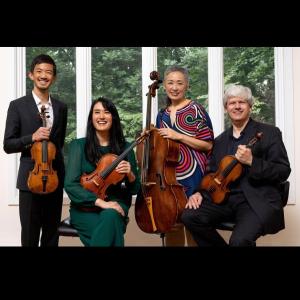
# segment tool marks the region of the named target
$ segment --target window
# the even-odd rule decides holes
[[[275,125],[275,82],[274,59],[274,47],[260,47],[256,48],[252,47],[233,47],[231,48],[224,48],[224,79],[225,89],[228,84],[239,84],[244,85],[250,88],[252,92],[255,101],[252,110],[252,115],[254,119]],[[225,117],[225,127],[227,128],[230,121]]]
[[[34,57],[40,54],[45,54],[50,55],[53,59],[56,65],[57,69],[57,79],[50,88],[50,92],[53,97],[58,99],[62,101],[67,104],[68,108],[68,119],[66,136],[64,149],[65,159],[67,161],[68,146],[72,139],[76,138],[76,87],[75,89],[76,82],[75,78],[76,74],[75,72],[76,68],[75,59],[75,48],[30,47],[26,47],[26,72],[30,72],[30,65]],[[27,75],[26,80],[26,93],[30,93],[33,87],[32,82]]]
[[[203,47],[172,47],[174,48],[166,47],[159,47],[157,50],[158,72],[161,74],[161,78],[163,78],[163,74],[165,70],[168,66],[175,65],[179,65],[188,69],[190,85],[186,95],[187,97],[199,102],[208,110],[208,55],[207,48]],[[158,109],[164,108],[165,104],[164,97],[165,95],[160,88],[158,92]]]
[[[284,140],[288,153],[292,169],[289,203],[295,203],[295,194],[293,120],[293,89],[292,66],[292,48],[285,47],[271,48],[264,48],[180,47],[176,48],[160,47],[125,48],[103,47],[77,47],[75,48],[26,48],[26,57],[28,62],[38,53],[42,52],[50,54],[57,63],[58,71],[58,81],[52,88],[52,92],[68,104],[69,110],[66,145],[75,137],[85,136],[85,128],[91,100],[101,96],[105,96],[116,102],[127,138],[132,140],[137,130],[142,127],[140,123],[145,122],[145,114],[148,86],[151,82],[149,75],[151,71],[156,70],[162,73],[167,65],[178,63],[184,66],[188,67],[191,79],[191,86],[189,96],[201,102],[208,108],[216,136],[224,130],[224,111],[222,101],[224,87],[229,83],[238,83],[249,85],[253,89],[258,105],[255,112],[257,117],[262,120],[277,125],[282,131]],[[26,93],[23,84],[25,76],[25,55],[21,54],[25,49],[16,47],[15,83],[17,98]],[[158,102],[153,102],[152,116],[154,120],[158,108],[164,105],[163,92],[159,90],[158,95]],[[12,182],[18,174],[13,174]],[[16,195],[14,190],[11,195]]]
[[[105,97],[113,101],[117,108],[119,113],[125,137],[128,141],[132,141],[135,139],[137,132],[142,131],[142,77],[141,73],[142,69],[142,57],[141,48],[135,48],[97,47],[92,47],[92,99],[95,99],[101,96]]]

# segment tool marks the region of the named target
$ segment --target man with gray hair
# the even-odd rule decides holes
[[[240,85],[231,85],[225,90],[223,101],[224,107],[233,125],[217,137],[214,142],[212,157],[209,163],[208,170],[211,175],[220,169],[220,163],[223,158],[230,155],[242,167],[240,176],[235,180],[228,182],[229,193],[225,193],[223,200],[218,202],[214,199],[213,190],[204,188],[203,181],[198,190],[189,199],[181,218],[183,223],[189,230],[199,246],[228,246],[216,229],[216,224],[225,221],[235,221],[235,226],[229,241],[229,246],[256,246],[256,239],[266,234],[273,234],[285,228],[284,216],[279,184],[287,179],[291,171],[287,154],[279,128],[253,120],[250,116],[253,104],[253,98],[251,90],[247,87]],[[213,184],[218,188],[218,180],[213,180]],[[258,141],[252,145],[253,138]]]

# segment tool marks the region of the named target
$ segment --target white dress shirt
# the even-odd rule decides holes
[[[50,116],[46,118],[46,127],[51,129],[54,121],[53,108],[50,96],[49,94],[49,98],[47,104],[44,104],[46,108],[46,116]],[[37,106],[40,113],[41,113],[41,108],[43,104],[42,103],[41,99],[32,91],[32,94]]]

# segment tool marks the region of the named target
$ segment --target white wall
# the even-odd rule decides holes
[[[0,130],[0,138],[1,142],[0,153],[0,167],[2,172],[0,174],[1,199],[0,204],[0,246],[16,246],[20,245],[20,225],[18,207],[17,205],[8,205],[10,199],[17,196],[16,190],[14,190],[15,180],[9,180],[11,174],[15,173],[16,164],[15,155],[12,154],[8,155],[3,150],[2,144],[5,127],[6,115],[9,102],[17,97],[14,84],[15,80],[14,51],[14,47],[0,47]],[[300,191],[296,183],[296,202],[297,203],[286,206],[285,211],[286,229],[277,234],[263,237],[258,240],[258,245],[269,246],[300,246]],[[300,110],[300,103],[296,100],[300,98],[300,86],[297,84],[300,80],[300,47],[294,47],[293,52],[294,80],[294,118],[295,122],[294,126],[295,140],[295,163],[296,169],[294,170],[297,183],[300,177],[300,128],[300,118],[298,117]],[[138,229],[134,219],[134,207],[131,207],[130,220],[126,235],[126,245],[131,246],[151,246],[160,245],[159,237],[155,235],[148,235],[142,232]],[[76,239],[68,238],[64,238],[60,245],[81,245]],[[65,205],[63,215],[68,215],[68,210]],[[224,237],[228,238],[228,233],[224,233]]]
[[[293,65],[294,87],[294,121],[295,119],[294,127],[295,159],[295,169],[294,171],[296,183],[295,187],[296,191],[296,203],[293,205],[287,205],[285,209],[285,217],[286,229],[282,231],[277,234],[263,237],[258,240],[258,245],[265,245],[272,246],[270,245],[283,246],[300,246],[300,190],[298,186],[300,178],[300,155],[299,157],[300,149],[300,120],[299,115],[300,109],[300,105],[299,101],[300,97],[300,88],[299,84],[300,76],[300,47],[294,47],[293,50]]]
[[[14,47],[0,47],[0,123],[0,139],[1,143],[0,154],[0,168],[1,172],[0,177],[1,198],[0,203],[0,246],[16,246],[20,245],[20,226],[18,206],[9,206],[8,204],[9,198],[17,196],[16,191],[14,191],[13,186],[15,186],[15,181],[8,181],[8,179],[16,167],[15,155],[7,155],[3,150],[3,140],[5,127],[6,115],[9,102],[15,98],[16,94],[14,84],[15,80],[14,51]]]

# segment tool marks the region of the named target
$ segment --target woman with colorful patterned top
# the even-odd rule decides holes
[[[197,189],[202,178],[212,149],[214,136],[210,118],[203,106],[195,101],[186,98],[185,94],[189,87],[189,83],[188,72],[185,68],[177,66],[172,66],[165,71],[163,84],[167,95],[166,102],[166,107],[159,112],[156,119],[156,126],[159,130],[160,135],[164,138],[168,138],[180,143],[180,155],[178,165],[176,168],[176,177],[178,182],[183,185],[187,198]],[[166,234],[166,246],[182,246],[185,244],[184,239],[184,228],[180,230]],[[191,236],[187,233],[187,241],[188,245],[192,245]]]

